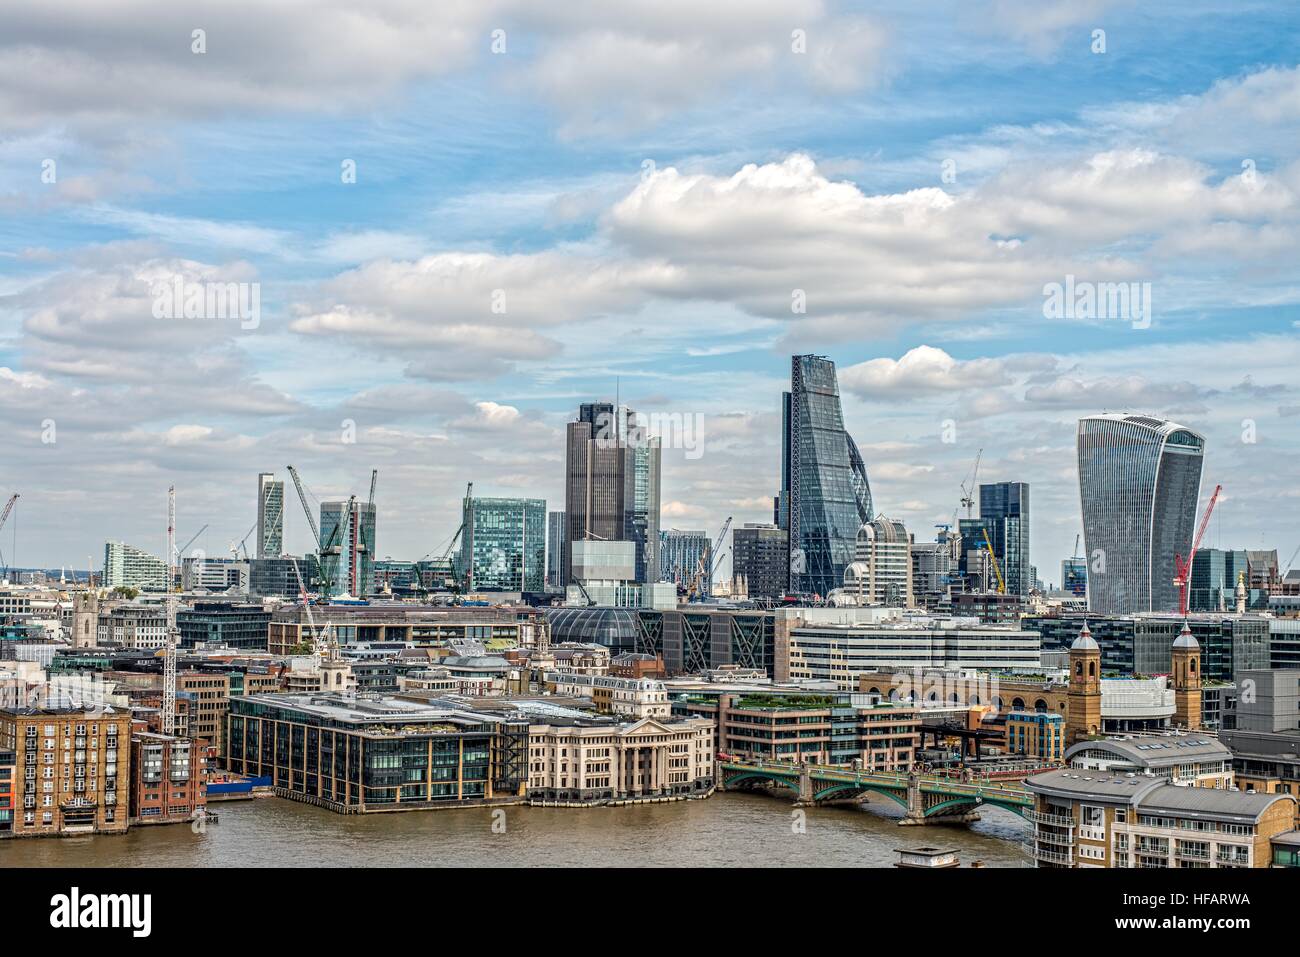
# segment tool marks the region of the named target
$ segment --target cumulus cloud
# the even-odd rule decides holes
[[[905,398],[912,395],[956,391],[974,388],[991,388],[1010,382],[1003,360],[990,358],[958,361],[941,349],[923,345],[910,350],[897,360],[885,357],[871,360],[840,369],[838,377],[842,388],[862,398],[875,397]]]

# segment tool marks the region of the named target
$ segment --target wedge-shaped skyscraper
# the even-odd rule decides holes
[[[791,592],[826,595],[829,591],[842,586],[846,567],[853,561],[858,529],[873,518],[871,494],[864,463],[856,444],[845,429],[834,362],[822,356],[792,356],[791,391],[784,394],[783,419],[782,481],[776,509],[777,524],[789,532]]]
[[[1154,417],[1108,412],[1079,420],[1077,441],[1079,481],[1084,534],[1088,563],[1088,603],[1090,611],[1107,614],[1129,614],[1178,611],[1178,587],[1174,584],[1176,555],[1188,556],[1193,535],[1204,453],[1204,437],[1178,424]]]

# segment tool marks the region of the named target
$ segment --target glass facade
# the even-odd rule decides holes
[[[788,539],[786,531],[771,525],[747,524],[732,531],[732,571],[737,583],[751,599],[778,599],[786,589],[788,570]]]
[[[1205,438],[1169,421],[1134,415],[1107,414],[1081,419],[1078,430],[1078,466],[1084,534],[1089,570],[1087,596],[1090,611],[1111,614],[1178,611],[1179,594],[1174,584],[1176,555],[1189,555],[1199,492]]]
[[[547,544],[546,585],[548,589],[559,590],[564,579],[562,568],[565,552],[564,546],[565,538],[565,513],[561,511],[551,511],[548,515]]]
[[[540,499],[492,498],[469,498],[464,503],[461,566],[466,570],[469,589],[542,592],[545,586],[545,558],[547,523],[546,502]]]
[[[258,477],[258,497],[256,558],[275,558],[283,553],[283,514],[284,486],[283,482],[275,480],[273,473],[261,473]]]
[[[660,567],[663,580],[675,582],[680,588],[689,588],[698,570],[700,571],[700,590],[705,597],[711,593],[712,545],[706,532],[702,530],[685,530],[671,529],[660,533]]]
[[[319,803],[336,811],[415,808],[517,795],[526,781],[528,724],[520,721],[497,721],[468,712],[439,714],[431,711],[395,712],[378,721],[370,714],[348,714],[347,709],[299,707],[282,697],[232,698],[228,720],[228,767],[238,773],[270,778],[280,796]]]
[[[1235,591],[1239,575],[1248,575],[1247,551],[1243,550],[1225,550],[1208,548],[1198,550],[1194,558],[1190,578],[1188,603],[1190,611],[1208,612],[1231,611],[1235,609]]]
[[[320,509],[320,530],[322,541],[326,543],[334,542],[336,547],[330,552],[321,556],[321,566],[325,577],[333,583],[332,594],[337,595],[344,592],[355,597],[364,597],[372,593],[374,579],[375,527],[376,508],[373,504],[352,501],[352,514],[347,517],[347,501],[323,502]]]
[[[590,540],[631,541],[636,544],[636,580],[641,583],[659,581],[660,477],[661,448],[659,439],[647,437],[636,424],[636,412],[621,406],[617,415],[613,403],[583,403],[577,421],[568,424],[566,436],[565,528],[561,586],[570,583],[572,574],[572,542]]]
[[[791,390],[784,398],[783,473],[776,515],[789,533],[791,592],[825,595],[842,584],[845,570],[853,558],[858,529],[873,518],[871,494],[863,460],[855,443],[845,430],[834,362],[820,356],[792,356]]]
[[[993,550],[1005,581],[1006,594],[1027,595],[1034,584],[1029,559],[1029,546],[1030,516],[1028,483],[1004,482],[980,485],[979,494],[980,517],[988,523]]]

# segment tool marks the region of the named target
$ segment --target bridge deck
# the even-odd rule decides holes
[[[833,766],[813,765],[797,765],[781,762],[733,760],[719,761],[719,769],[740,772],[761,772],[767,776],[779,776],[797,780],[803,771],[807,771],[812,780],[907,791],[911,783],[910,775],[890,772],[867,772]],[[954,797],[967,797],[1028,808],[1032,806],[1033,798],[1026,789],[1012,785],[957,781],[947,777],[932,775],[918,775],[915,783],[923,792]]]

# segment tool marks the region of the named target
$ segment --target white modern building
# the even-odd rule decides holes
[[[788,629],[789,680],[830,680],[843,690],[857,690],[859,675],[867,672],[900,669],[973,669],[1030,671],[1039,668],[1041,643],[1039,633],[1008,626],[981,624],[977,619],[928,616],[891,618],[875,624],[797,624]],[[782,642],[784,629],[778,629],[778,644]],[[776,658],[781,659],[783,650],[778,646]]]
[[[901,522],[878,516],[872,522],[861,525],[857,535],[855,549],[855,560],[846,568],[843,585],[844,590],[859,605],[884,605],[910,607],[914,606],[913,576],[911,536]]]

